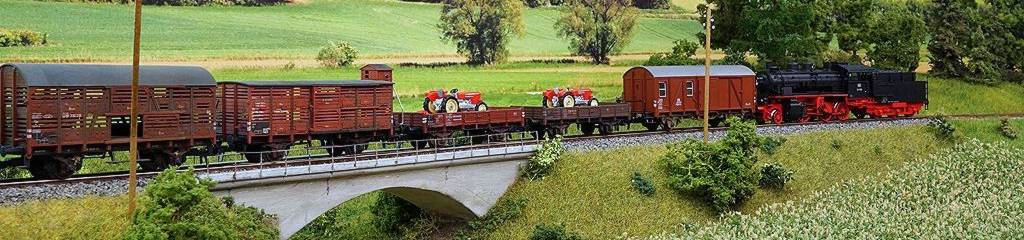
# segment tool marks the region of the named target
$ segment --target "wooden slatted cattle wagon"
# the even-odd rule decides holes
[[[389,137],[392,132],[392,83],[388,81],[370,80],[316,80],[312,81],[252,81],[240,82],[232,81],[220,83],[218,91],[221,101],[221,113],[218,119],[220,126],[218,130],[223,139],[233,150],[248,152],[245,157],[252,162],[281,160],[284,156],[284,150],[299,141],[319,141],[325,146],[336,146],[367,143],[371,141]],[[328,149],[332,155],[361,152],[365,147],[350,149]],[[257,154],[262,151],[275,151],[271,153]]]
[[[34,176],[44,178],[67,178],[81,167],[85,155],[100,155],[113,156],[113,152],[129,149],[131,65],[21,64],[5,64],[0,67],[0,107],[0,142],[6,152],[22,155],[23,162]],[[140,165],[145,169],[161,169],[171,164],[178,164],[185,155],[195,152],[193,146],[207,146],[208,150],[215,141],[213,129],[215,81],[209,72],[200,67],[182,66],[141,66],[140,71],[139,98],[139,133]]]
[[[705,66],[654,66],[652,67],[636,67],[629,70],[623,75],[624,101],[629,104],[636,121],[641,123],[650,130],[661,128],[667,129],[673,127],[682,119],[702,117],[703,109]],[[709,110],[712,124],[716,125],[730,115],[747,117],[753,114],[757,107],[755,101],[757,94],[755,84],[755,73],[749,68],[739,65],[716,65],[711,67]]]

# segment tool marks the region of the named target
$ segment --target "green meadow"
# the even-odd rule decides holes
[[[142,54],[147,61],[177,61],[222,59],[235,60],[299,59],[312,60],[321,46],[330,41],[348,41],[366,58],[457,56],[454,47],[442,41],[436,27],[440,13],[440,5],[403,2],[395,0],[311,0],[287,5],[260,7],[217,6],[196,7],[145,6],[143,11]],[[56,2],[24,0],[0,0],[0,28],[33,30],[49,34],[50,45],[40,47],[0,48],[0,62],[21,61],[126,61],[131,59],[132,27],[132,9],[130,5]],[[553,25],[561,13],[555,8],[526,9],[524,19],[526,35],[511,42],[510,51],[513,56],[564,56],[569,54],[567,42],[556,34]],[[632,42],[624,49],[624,53],[643,53],[666,51],[674,39],[691,38],[700,28],[699,23],[680,17],[646,14],[639,21]]]

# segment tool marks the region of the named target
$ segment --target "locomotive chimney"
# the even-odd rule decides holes
[[[360,78],[362,80],[369,80],[392,81],[392,68],[385,64],[368,64],[359,69],[361,70]]]

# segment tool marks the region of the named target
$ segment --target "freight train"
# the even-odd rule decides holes
[[[180,164],[186,156],[207,156],[227,151],[240,152],[250,162],[279,161],[285,157],[286,149],[296,144],[319,142],[333,156],[362,153],[368,142],[418,140],[450,137],[455,134],[478,135],[522,131],[536,132],[539,136],[565,134],[573,124],[585,135],[610,133],[622,126],[637,123],[651,130],[670,129],[683,119],[696,118],[702,114],[704,66],[664,66],[636,67],[624,72],[622,98],[615,103],[599,104],[590,89],[549,90],[539,106],[486,107],[480,93],[438,90],[426,93],[423,112],[393,112],[393,69],[386,65],[372,64],[361,67],[359,80],[216,81],[206,69],[193,66],[141,66],[140,73],[138,133],[140,166],[145,170],[157,170]],[[25,167],[37,178],[64,179],[79,171],[84,157],[114,157],[113,153],[128,150],[130,130],[130,65],[37,64],[16,63],[0,65],[0,151],[17,156],[3,162],[4,167]],[[860,65],[829,64],[822,68],[795,64],[787,68],[769,67],[758,75],[746,66],[720,65],[711,67],[709,110],[712,124],[716,125],[729,116],[740,116],[768,123],[846,120],[851,114],[856,117],[897,117],[915,115],[927,102],[926,82],[915,81],[914,73],[884,71]],[[417,147],[442,147],[438,142],[411,141]]]

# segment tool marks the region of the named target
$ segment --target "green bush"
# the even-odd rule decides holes
[[[942,139],[951,140],[955,139],[955,134],[956,130],[955,126],[946,120],[945,116],[939,115],[930,119],[928,126],[932,128],[935,132],[938,137]]]
[[[564,225],[554,225],[540,224],[535,227],[533,232],[529,238],[529,240],[579,240],[583,238],[578,235],[579,234],[566,230]]]
[[[49,36],[45,34],[27,30],[9,30],[0,28],[0,47],[32,46],[44,45],[48,42],[47,38]]]
[[[786,138],[782,137],[765,137],[761,145],[761,151],[769,155],[774,155],[779,149],[787,140]]]
[[[1017,139],[1018,135],[1016,131],[1010,124],[1009,120],[1007,119],[1002,119],[1001,122],[1000,130],[1002,134],[1006,137],[1010,139]]]
[[[519,217],[522,213],[528,201],[524,196],[510,199],[503,199],[496,204],[483,218],[471,221],[467,225],[467,227],[456,234],[456,239],[484,239],[489,234],[503,224]]]
[[[403,228],[411,224],[417,219],[422,218],[425,214],[420,208],[400,197],[382,191],[378,196],[376,203],[371,211],[374,216],[373,225],[382,232],[398,234],[403,234]]]
[[[777,189],[784,189],[786,183],[792,180],[793,171],[788,170],[779,163],[773,163],[764,165],[761,169],[761,177],[758,184],[762,187],[765,187]]]
[[[655,188],[651,180],[638,172],[634,172],[634,173],[631,179],[631,183],[634,189],[635,189],[641,194],[645,196],[653,196],[655,192]]]
[[[757,135],[754,123],[733,117],[727,120],[729,127],[726,136],[717,142],[706,143],[692,139],[670,146],[666,154],[662,157],[668,176],[669,186],[679,192],[703,199],[713,208],[718,211],[724,211],[744,201],[753,195],[760,177],[759,172],[754,169],[757,159],[755,152],[764,139]]]
[[[322,47],[316,58],[323,66],[330,67],[341,67],[350,65],[357,59],[358,51],[347,42],[337,42],[339,43],[330,42],[323,47]]]
[[[693,58],[697,49],[701,48],[697,43],[686,40],[676,40],[671,53],[656,53],[650,56],[648,60],[643,65],[650,66],[684,65],[698,64],[700,62]]]
[[[554,138],[545,139],[541,144],[535,155],[530,158],[524,170],[523,175],[532,180],[537,180],[542,179],[548,175],[552,170],[557,161],[560,159],[565,150],[562,144],[562,136],[558,136]]]
[[[257,209],[235,205],[229,199],[230,207],[209,192],[208,188],[215,184],[209,180],[196,178],[191,170],[180,173],[171,168],[161,173],[147,185],[139,202],[141,207],[133,214],[132,224],[124,235],[124,239],[277,239],[278,233],[273,218]]]

